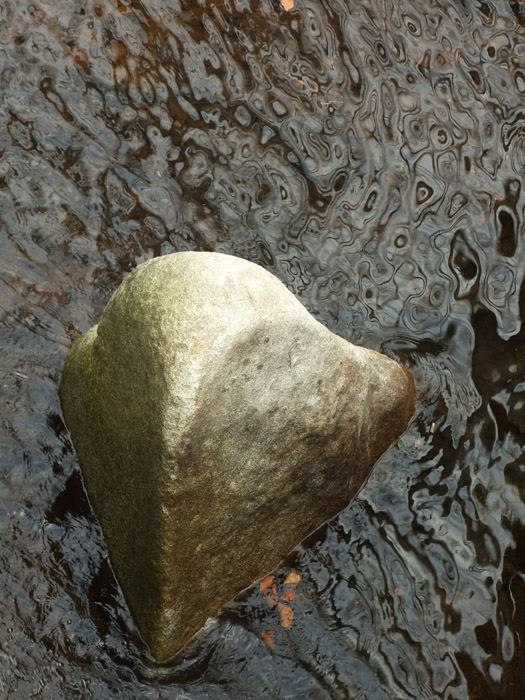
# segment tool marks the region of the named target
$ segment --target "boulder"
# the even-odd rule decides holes
[[[228,255],[186,251],[151,260],[137,267],[113,294],[98,324],[79,338],[70,351],[62,375],[60,393],[63,411],[82,469],[87,490],[105,536],[112,565],[141,634],[159,661],[167,660],[228,600],[271,569],[312,530],[344,507],[360,487],[375,461],[405,429],[414,411],[415,395],[412,377],[401,365],[375,352],[352,345],[318,323],[276,277],[255,264]]]

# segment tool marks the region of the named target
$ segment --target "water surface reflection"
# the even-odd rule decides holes
[[[188,698],[482,699],[519,697],[524,685],[520,641],[525,631],[524,491],[525,356],[519,304],[524,272],[525,70],[525,16],[520,3],[499,1],[298,0],[289,13],[275,0],[173,0],[3,1],[0,7],[0,120],[1,370],[3,393],[0,488],[1,567],[0,690],[8,698]],[[230,605],[170,667],[155,666],[138,637],[110,569],[101,532],[91,512],[59,408],[56,388],[63,360],[74,338],[98,320],[109,295],[131,268],[149,257],[187,249],[214,250],[245,257],[276,273],[321,321],[344,337],[395,356],[413,369],[421,396],[421,416],[396,447],[383,457],[359,499],[297,549],[278,572],[279,585],[292,567],[303,574],[295,595],[293,629],[285,630],[256,587]]]

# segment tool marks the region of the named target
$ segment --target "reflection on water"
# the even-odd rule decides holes
[[[525,13],[522,3],[499,0],[345,0],[297,0],[289,13],[275,0],[86,0],[4,0],[0,5],[0,114],[1,376],[3,392],[0,488],[1,567],[0,695],[14,699],[267,698],[402,700],[516,698],[524,691],[520,641],[525,632],[525,502],[524,497],[525,345],[520,323],[520,293],[524,276],[525,70]],[[421,397],[420,417],[396,447],[383,457],[359,498],[300,547],[277,573],[278,588],[292,567],[303,574],[295,594],[293,629],[285,629],[256,586],[229,606],[170,667],[156,666],[138,636],[110,569],[101,533],[90,509],[58,404],[57,385],[64,357],[74,338],[98,320],[109,295],[131,268],[149,257],[187,249],[212,250],[244,256],[277,274],[321,322],[345,337],[398,358],[414,371]]]

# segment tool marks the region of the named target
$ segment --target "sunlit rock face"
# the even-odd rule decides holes
[[[113,566],[140,631],[159,661],[168,659],[230,598],[269,570],[311,530],[344,507],[360,487],[375,461],[406,427],[414,411],[415,395],[412,378],[401,365],[375,352],[352,345],[320,325],[277,278],[253,263],[223,254],[186,252],[153,259],[139,266],[116,290],[99,323],[74,344],[64,368],[60,390],[63,410],[81,464],[88,492],[105,534]]]

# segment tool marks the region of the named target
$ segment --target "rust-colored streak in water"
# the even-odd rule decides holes
[[[276,0],[39,2],[4,0],[0,5],[0,269],[2,416],[0,491],[1,567],[0,696],[12,698],[260,698],[479,699],[520,697],[524,683],[520,642],[525,632],[524,490],[525,356],[519,304],[524,272],[525,43],[520,3],[306,0],[283,4]],[[279,592],[290,569],[301,572],[301,584],[285,601],[291,623],[283,628],[278,610],[267,605],[257,588],[230,606],[170,667],[156,667],[139,639],[109,567],[104,543],[86,498],[70,441],[60,418],[57,388],[62,362],[73,340],[97,320],[109,295],[131,268],[149,257],[187,249],[215,250],[245,257],[275,272],[321,321],[348,339],[385,351],[412,367],[422,399],[421,415],[397,447],[381,460],[360,498],[300,548],[275,577]]]

